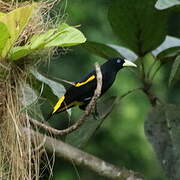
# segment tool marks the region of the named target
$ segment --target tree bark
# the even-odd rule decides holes
[[[142,178],[140,178],[139,174],[130,170],[124,169],[126,168],[121,168],[117,167],[98,158],[92,155],[82,151],[81,150],[63,142],[63,141],[47,136],[33,130],[27,129],[29,128],[24,128],[24,132],[28,135],[28,133],[31,137],[36,136],[38,136],[40,141],[44,142],[44,146],[47,151],[51,153],[55,153],[57,157],[60,157],[65,159],[72,163],[72,161],[77,165],[79,165],[87,168],[95,172],[101,176],[103,176],[110,179],[125,180],[142,180]]]

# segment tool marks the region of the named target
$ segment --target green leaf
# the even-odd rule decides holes
[[[153,50],[152,54],[156,57],[161,53],[167,49],[174,47],[179,47],[180,45],[180,39],[172,36],[167,35],[165,40],[164,41],[157,49]]]
[[[142,56],[147,53],[151,51],[157,47],[162,43],[165,38],[166,32],[166,12],[159,11],[154,8],[155,0],[135,0],[137,1],[131,0],[114,0],[109,9],[108,18],[113,30],[119,39],[121,45],[130,49],[140,56]]]
[[[39,72],[38,73],[36,69],[31,69],[30,71],[36,78],[37,79],[42,82],[48,85],[51,89],[54,95],[56,95],[58,98],[64,95],[65,91],[64,85],[63,87],[61,84],[60,84],[45,77],[41,74]]]
[[[158,54],[157,57],[162,63],[168,62],[170,60],[174,60],[174,58],[178,56],[180,53],[180,46],[176,47],[173,47],[166,49]]]
[[[99,117],[98,119],[94,119],[92,115],[89,116],[81,127],[75,131],[70,134],[68,134],[66,138],[66,142],[73,145],[73,146],[80,147],[84,146],[95,132],[101,125],[106,117],[111,113],[117,101],[117,97],[111,97],[107,99],[102,103],[99,103],[97,106],[98,114],[99,112]]]
[[[4,16],[5,15],[7,14],[0,12],[0,17]]]
[[[65,29],[69,27],[69,25],[65,23],[63,23],[58,26],[58,31],[63,32],[65,30],[67,30]]]
[[[30,71],[34,76],[36,79],[33,80],[33,82],[32,86],[35,91],[39,94],[39,99],[38,103],[42,104],[43,103],[44,105],[40,107],[43,108],[43,107],[45,104],[49,106],[50,104],[51,106],[51,107],[47,107],[49,108],[42,114],[48,114],[50,109],[52,110],[52,107],[53,106],[55,105],[60,97],[64,95],[65,91],[65,87],[55,81],[52,80],[47,77],[46,77],[38,72],[37,71],[36,69],[30,69]],[[71,114],[71,110],[69,110],[67,111],[69,115]],[[36,80],[37,78],[37,82]]]
[[[16,60],[21,58],[29,54],[34,50],[30,49],[30,46],[18,46],[13,48],[12,48],[9,54],[8,53],[8,58],[12,60]]]
[[[33,12],[35,8],[35,4],[31,4],[33,5],[29,5],[22,7],[18,8],[10,12],[5,15],[0,17],[0,22],[3,22],[6,26],[9,32],[10,36],[10,37],[6,43],[5,47],[4,48],[2,53],[2,57],[5,57],[9,51],[12,46],[13,46],[15,42],[18,38],[22,32],[32,16]]]
[[[37,50],[39,50],[45,48],[49,48],[57,46],[65,47],[66,46],[72,46],[83,43],[87,40],[86,39],[82,33],[80,31],[73,27],[68,26],[68,25],[63,23],[60,27],[48,30],[48,31],[43,33],[34,35],[30,40],[25,46],[17,47],[12,48],[9,54],[9,59],[13,60],[17,60],[32,53]]]
[[[109,45],[109,46],[118,52],[120,53],[118,54],[120,54],[125,58],[131,61],[133,61],[137,60],[138,56],[132,51],[129,49],[118,45],[110,44]]]
[[[53,38],[51,37],[57,33],[57,29],[51,29],[49,30],[48,31],[41,34],[34,35],[30,41],[30,48],[34,50],[40,49],[45,47],[44,46],[48,43],[47,42],[51,40],[48,40]]]
[[[68,24],[63,23],[58,29],[58,30],[57,34],[54,35],[50,41],[46,43],[45,47],[51,47],[58,46],[63,47],[72,46],[83,43],[87,40],[86,39],[82,33],[77,29],[73,27],[66,25]]]
[[[12,60],[17,60],[23,57],[28,55],[37,50],[40,49],[44,48],[45,45],[49,39],[50,38],[53,36],[56,31],[56,29],[52,29],[44,33],[39,35],[35,35],[31,38],[30,42],[27,43],[27,45],[21,46],[19,46],[12,48],[8,55],[8,58]]]
[[[166,9],[177,5],[180,5],[180,1],[178,0],[158,0],[155,5],[156,8],[160,10]]]
[[[122,57],[122,55],[117,51],[111,47],[105,44],[100,43],[96,42],[87,41],[87,42],[81,45],[82,47],[86,49],[90,52],[94,54],[103,58],[108,59],[114,57]]]
[[[0,56],[2,56],[2,52],[4,48],[9,37],[9,33],[7,28],[5,24],[2,22],[0,22]]]
[[[180,136],[180,108],[174,105],[164,104],[166,105],[161,105],[154,107],[148,115],[148,116],[145,122],[145,132],[150,142],[151,142],[156,153],[160,163],[164,170],[166,175],[170,179],[178,180],[180,176],[180,170],[179,172],[180,162],[180,140],[179,142]]]
[[[175,77],[175,76],[177,73],[179,69],[180,63],[180,55],[178,56],[177,56],[172,66],[170,75],[169,80],[169,86],[170,86]]]

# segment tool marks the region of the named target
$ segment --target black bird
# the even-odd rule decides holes
[[[94,70],[82,78],[69,88],[64,95],[58,101],[54,107],[53,110],[48,118],[48,119],[53,115],[57,113],[61,112],[78,105],[80,109],[85,110],[86,107],[90,101],[94,94],[97,84],[96,75],[96,71]],[[128,66],[132,66],[136,67],[136,65],[128,60],[124,59],[117,57],[119,58],[113,58],[107,61],[100,67],[102,75],[102,86],[101,95],[103,95],[112,85],[115,80],[117,72],[124,67]]]

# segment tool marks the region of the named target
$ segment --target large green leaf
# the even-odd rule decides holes
[[[104,120],[109,114],[111,112],[117,101],[117,97],[111,97],[107,99],[102,103],[100,103],[97,105],[97,109],[99,114],[99,118],[98,119],[94,119],[92,115],[89,116],[81,127],[75,131],[68,135],[67,134],[66,141],[66,142],[73,145],[77,147],[81,147],[87,143],[87,142],[98,128],[100,127]]]
[[[180,39],[172,36],[166,36],[166,38],[164,42],[155,50],[153,51],[153,55],[157,57],[160,61],[163,64],[173,60],[180,54]]]
[[[83,43],[87,40],[86,39],[82,33],[77,29],[73,27],[66,25],[68,24],[63,23],[57,30],[57,34],[54,34],[51,38],[46,44],[45,47],[51,47],[58,46],[62,47],[73,46],[78,44]]]
[[[12,60],[17,60],[35,51],[36,50],[44,48],[44,47],[51,36],[55,34],[53,33],[56,33],[56,29],[52,29],[48,31],[39,35],[35,35],[31,38],[30,42],[27,43],[27,45],[21,46],[19,46],[12,48],[8,56],[9,56],[8,58]]]
[[[3,55],[1,54],[4,48],[9,37],[9,33],[7,28],[6,25],[2,22],[0,22],[0,57]]]
[[[54,95],[56,95],[58,98],[64,95],[65,91],[65,90],[64,86],[60,84],[45,77],[41,74],[35,69],[31,69],[31,73],[36,77],[36,79],[48,85],[51,89]]]
[[[31,40],[30,42],[31,46],[31,49],[37,49],[47,47],[61,46],[59,47],[73,46],[78,44],[83,43],[87,40],[86,39],[83,34],[79,30],[64,23],[62,23],[58,28],[52,29],[46,32],[39,35],[35,35]]]
[[[0,13],[0,17],[4,16],[6,14],[1,12]]]
[[[30,41],[30,48],[34,50],[44,48],[44,47],[53,37],[57,35],[57,29],[52,29],[48,30],[48,31],[41,34],[34,35]]]
[[[180,1],[178,0],[158,0],[155,5],[156,8],[161,10],[172,7],[173,6],[180,5]]]
[[[31,46],[28,45],[26,46],[19,46],[12,48],[10,52],[9,57],[11,60],[16,60],[25,56],[31,53],[32,52],[34,51],[29,47]]]
[[[179,180],[180,176],[180,170],[179,172],[180,164],[180,140],[179,142],[180,136],[180,108],[173,105],[169,105],[167,104],[165,105],[160,105],[156,107],[154,107],[148,115],[148,117],[145,122],[145,132],[147,136],[152,144],[159,160],[159,161],[165,172],[165,173],[169,179],[175,180]]]
[[[137,60],[138,57],[134,52],[127,48],[123,47],[119,45],[109,44],[109,46],[118,52],[120,53],[118,54],[120,54],[125,58],[131,61],[133,61]]]
[[[60,27],[48,30],[48,31],[43,33],[34,35],[26,45],[12,48],[9,54],[9,59],[13,60],[17,60],[35,51],[40,49],[53,47],[58,46],[63,47],[68,46],[72,46],[83,43],[87,40],[86,39],[82,33],[77,29],[73,27],[66,25],[68,24],[63,23]]]
[[[171,69],[171,71],[169,79],[169,84],[170,86],[173,80],[174,80],[177,73],[179,69],[180,65],[180,55],[178,56],[177,56],[175,60]],[[179,80],[179,77],[178,78]]]
[[[166,12],[159,11],[154,8],[155,0],[125,0],[127,1],[121,0],[113,0],[113,1],[109,9],[108,18],[111,25],[114,31],[118,37],[120,41],[120,45],[121,45],[130,49],[140,56],[142,56],[148,52],[150,52],[161,44],[165,38],[166,32]]]
[[[6,26],[10,34],[10,37],[6,43],[6,44],[2,52],[2,57],[5,57],[9,51],[12,46],[13,46],[15,42],[18,38],[25,27],[28,23],[30,19],[32,16],[33,12],[35,8],[35,4],[31,4],[33,5],[29,5],[22,7],[18,8],[6,14],[7,15],[0,16],[0,22],[3,22]]]
[[[176,46],[178,47],[173,47],[166,49],[157,55],[157,58],[162,62],[160,63],[165,63],[169,61],[170,60],[174,60],[179,54],[180,56],[180,46]]]
[[[179,47],[180,45],[180,39],[172,36],[167,35],[164,41],[159,47],[154,50],[153,50],[152,54],[157,57],[158,55],[159,57],[159,54],[163,52],[164,51],[165,51],[170,48],[177,47]]]
[[[122,57],[122,55],[117,51],[111,47],[105,44],[100,43],[96,42],[92,42],[88,41],[86,43],[82,44],[82,47],[86,49],[90,52],[94,54],[104,58],[107,59],[114,57]]]
[[[96,42],[88,41],[80,46],[82,46],[82,47],[86,49],[90,52],[96,55],[106,59],[109,59],[113,57],[123,57],[129,60],[134,61],[137,59],[137,55],[135,53],[128,49],[117,45],[111,44],[107,44],[109,45],[105,44]]]
[[[50,104],[54,106],[57,102],[60,97],[64,95],[65,91],[65,90],[64,86],[57,82],[52,80],[47,77],[46,77],[40,73],[35,69],[31,69],[30,71],[36,79],[34,79],[32,85],[33,89],[34,89],[39,93],[39,97],[40,101],[45,102],[43,103],[51,105]],[[72,111],[68,111],[69,115],[71,112]],[[46,113],[48,112],[49,114],[49,110],[44,113]],[[37,80],[39,81],[36,81]]]

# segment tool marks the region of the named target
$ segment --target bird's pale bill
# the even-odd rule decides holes
[[[132,66],[133,67],[137,67],[137,65],[130,61],[125,59],[124,61],[125,61],[123,65],[123,67]]]

